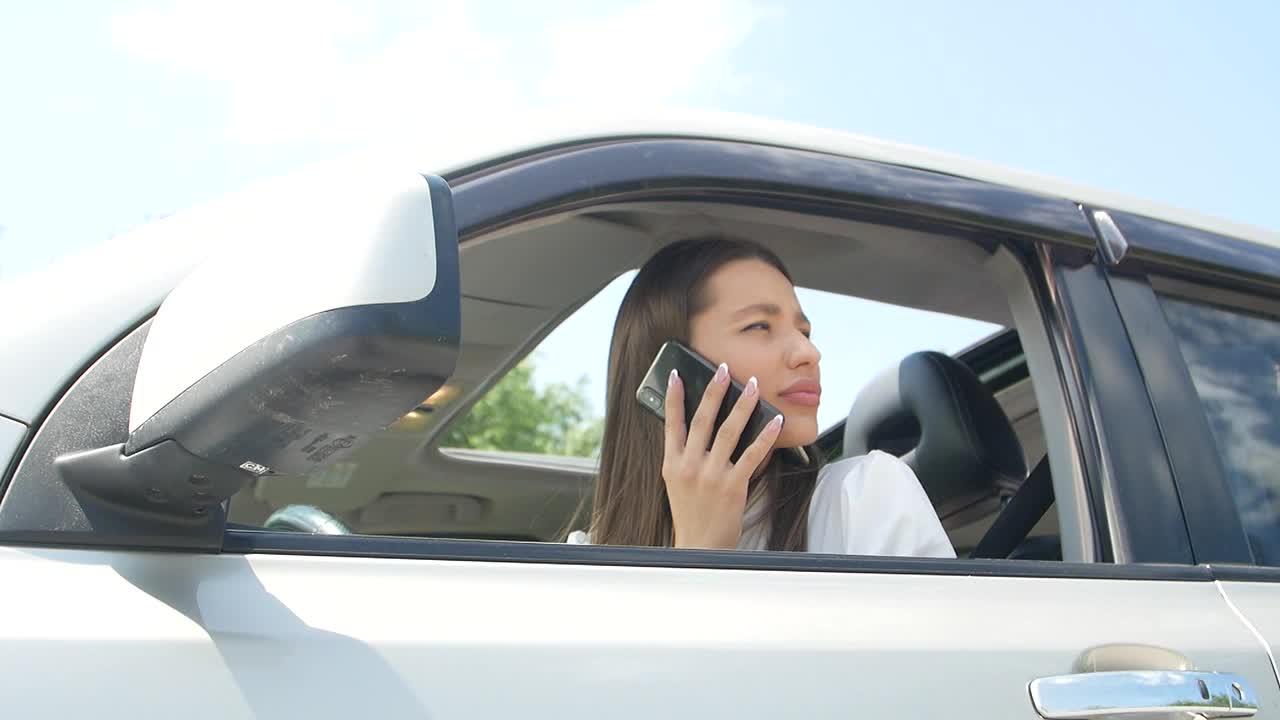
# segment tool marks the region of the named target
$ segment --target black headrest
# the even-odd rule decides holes
[[[947,526],[969,520],[967,509],[999,495],[1001,488],[1016,488],[1026,478],[1026,465],[1020,445],[1008,419],[994,397],[967,365],[938,352],[921,352],[910,355],[869,383],[854,401],[844,432],[844,456],[855,456],[877,449],[898,455],[912,468]]]

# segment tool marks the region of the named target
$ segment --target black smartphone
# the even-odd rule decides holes
[[[685,426],[689,427],[706,390],[713,378],[717,368],[699,354],[677,341],[668,341],[660,349],[636,392],[637,401],[660,419],[665,419],[665,398],[669,375],[672,369],[676,369],[684,386]],[[730,458],[734,463],[771,420],[782,413],[761,397],[754,409]],[[732,379],[711,432],[711,441],[743,392],[743,385]]]

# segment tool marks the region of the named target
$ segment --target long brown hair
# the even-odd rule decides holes
[[[672,515],[661,471],[664,440],[662,422],[641,407],[634,395],[656,353],[666,340],[690,341],[690,319],[709,305],[705,281],[721,267],[736,260],[755,259],[773,266],[791,281],[790,274],[776,254],[752,242],[721,237],[680,240],[661,249],[640,268],[621,304],[614,327],[609,358],[607,404],[599,474],[591,518],[591,541],[599,544],[667,547],[673,543]],[[805,550],[808,508],[821,460],[816,447],[805,448],[806,459],[798,459],[800,453],[776,452],[756,482],[763,482],[769,498],[768,518],[771,524],[768,550]]]

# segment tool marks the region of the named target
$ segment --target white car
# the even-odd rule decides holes
[[[220,718],[914,717],[929,718],[1280,717],[1274,646],[1280,642],[1280,244],[1277,234],[965,161],[824,131],[732,117],[692,116],[590,127],[438,158],[428,165],[345,164],[284,179],[168,219],[0,289],[0,469],[0,708],[11,718]],[[545,337],[582,314],[663,243],[714,230],[757,240],[779,252],[802,287],[860,308],[823,332],[866,337],[866,353],[918,341],[877,374],[853,370],[855,357],[825,357],[824,376],[851,383],[820,443],[833,457],[881,448],[904,457],[920,478],[960,556],[957,560],[587,546],[562,543],[592,487],[594,461],[509,447],[448,447],[447,436]],[[897,312],[995,328],[961,353],[921,355],[933,342],[889,321]],[[607,345],[610,323],[596,321],[599,346]]]

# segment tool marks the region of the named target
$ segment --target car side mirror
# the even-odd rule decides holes
[[[221,244],[165,298],[151,324],[140,356],[129,413],[128,437],[124,444],[65,455],[55,462],[65,482],[100,508],[126,508],[143,524],[173,535],[174,545],[220,543],[226,500],[253,477],[303,474],[345,457],[369,438],[416,407],[440,387],[454,371],[460,339],[460,286],[457,231],[449,186],[440,177],[371,171],[298,184],[297,192],[274,193],[271,203],[241,203],[214,217],[210,236]],[[203,528],[203,537],[178,537],[193,527]]]

